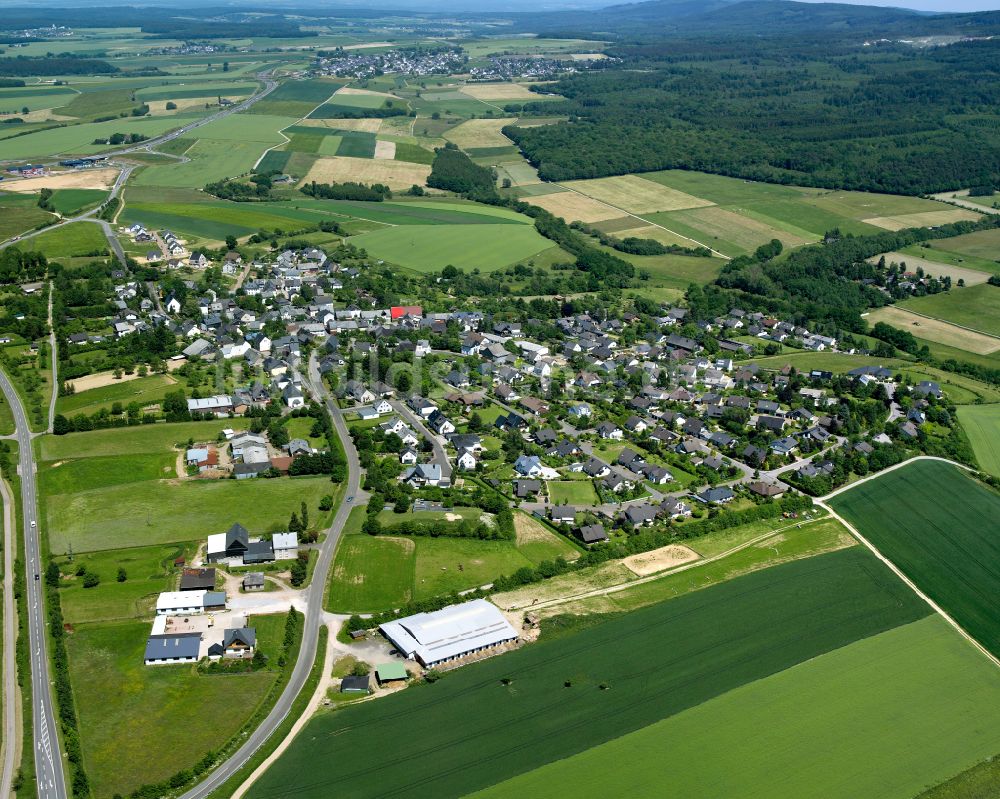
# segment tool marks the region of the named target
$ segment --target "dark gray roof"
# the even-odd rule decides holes
[[[152,635],[147,641],[144,657],[145,660],[155,660],[176,659],[197,658],[199,654],[201,637],[201,633],[181,633],[170,635]]]
[[[250,647],[256,646],[256,633],[255,628],[249,627],[242,627],[240,628],[230,628],[225,630],[223,642],[223,646],[227,648],[235,642],[241,642]]]
[[[340,689],[341,693],[354,692],[361,692],[368,693],[370,689],[370,675],[356,676],[351,675],[343,678]]]

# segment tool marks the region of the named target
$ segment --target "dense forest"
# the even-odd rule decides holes
[[[505,129],[548,180],[565,180],[673,168],[692,169],[772,182],[912,194],[1000,183],[1000,41],[971,41],[927,50],[892,44],[869,48],[776,38],[751,41],[690,39],[614,48],[613,54],[623,59],[622,68],[571,75],[545,89],[568,96],[570,121],[559,125]]]
[[[29,77],[33,76],[105,74],[119,72],[118,68],[101,59],[87,58],[64,54],[65,55],[32,57],[23,56],[11,57],[0,57],[0,76],[11,77]]]

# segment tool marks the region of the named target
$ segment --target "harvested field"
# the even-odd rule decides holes
[[[443,134],[445,138],[462,148],[495,147],[511,146],[511,141],[500,132],[503,127],[516,121],[512,118],[502,118],[500,119],[473,119],[462,123]]]
[[[369,42],[343,46],[343,50],[355,50],[377,48],[390,47],[394,46],[392,42]]]
[[[927,275],[938,277],[951,277],[956,284],[960,278],[968,286],[986,282],[991,277],[989,273],[980,270],[951,265],[904,253],[894,251],[883,254],[887,263],[906,264],[908,271],[915,271],[918,267],[922,268]],[[877,262],[881,256],[875,256],[868,260],[873,263]]]
[[[380,92],[371,90],[346,87],[342,87],[336,92],[336,96],[360,96],[381,97],[387,99],[403,99],[393,94],[385,92]]]
[[[319,183],[355,181],[367,184],[382,183],[393,189],[404,189],[416,184],[424,184],[430,172],[430,166],[394,160],[375,160],[339,156],[337,157],[323,157],[318,159],[305,177],[303,184],[314,180]]]
[[[642,227],[613,231],[605,230],[618,238],[623,239],[631,237],[656,240],[666,245],[675,244],[686,247],[692,247],[691,240],[660,227],[650,225]],[[635,222],[633,217],[628,221]]]
[[[199,108],[203,109],[207,103],[215,104],[210,98],[182,98],[173,100],[152,100],[147,103],[150,109],[149,114],[155,116],[173,114],[193,108]],[[166,109],[167,102],[171,102],[177,107],[174,109]],[[233,100],[237,100],[240,98],[227,98]]]
[[[641,577],[678,566],[698,559],[699,555],[688,547],[680,545],[669,545],[658,549],[628,557],[623,560],[622,564],[637,575]]]
[[[385,120],[377,119],[317,119],[307,118],[296,124],[307,127],[328,128],[338,130],[373,133],[377,133]]]
[[[883,322],[908,331],[917,337],[985,356],[1000,350],[1000,338],[968,330],[945,321],[920,315],[895,306],[887,306],[870,312],[867,318],[870,323]]]
[[[570,54],[570,58],[575,61],[590,61],[607,59],[607,55],[603,53],[574,53]]]
[[[571,191],[524,198],[527,202],[536,205],[569,222],[576,221],[587,223],[597,222],[620,217],[620,210],[581,194]]]
[[[4,181],[2,190],[17,193],[32,193],[40,191],[42,188],[59,189],[75,188],[82,189],[106,189],[113,185],[119,171],[115,169],[85,169],[52,174],[48,176],[14,181]]]
[[[71,379],[65,382],[72,384],[74,388],[74,393],[77,394],[92,389],[101,388],[110,385],[128,382],[140,378],[139,374],[136,371],[131,374],[123,374],[120,379],[115,379],[113,371],[108,371]]]
[[[749,251],[775,238],[779,239],[787,247],[794,247],[810,242],[805,238],[779,229],[762,222],[720,207],[706,207],[682,211],[654,219],[669,228],[673,228],[672,220],[677,220],[694,231],[692,238],[702,241],[718,249],[721,242],[729,242],[738,248]],[[677,231],[688,236],[687,231],[682,228]]]
[[[460,92],[480,100],[538,100],[544,98],[537,94],[528,90],[526,85],[514,83],[485,83],[483,84],[470,84],[463,87]]]
[[[634,175],[620,176],[590,180],[572,181],[564,184],[569,188],[632,213],[655,213],[713,206],[712,202]]]
[[[861,220],[868,224],[888,230],[895,231],[910,228],[936,226],[961,221],[976,221],[981,218],[980,214],[964,209],[951,208],[947,210],[923,212],[901,215],[874,217]]]
[[[397,146],[395,142],[380,140],[376,140],[375,145],[374,158],[380,160],[394,160]]]

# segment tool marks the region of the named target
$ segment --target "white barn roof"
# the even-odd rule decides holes
[[[195,607],[200,608],[204,607],[204,598],[207,591],[202,590],[198,591],[188,591],[164,592],[159,595],[156,606],[158,612],[163,612],[176,609],[182,609]]]
[[[482,598],[461,604],[449,606],[435,612],[418,614],[381,625],[380,630],[408,657],[415,657],[427,666],[518,638],[517,633],[497,607]]]

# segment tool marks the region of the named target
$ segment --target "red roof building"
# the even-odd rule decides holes
[[[395,320],[407,317],[422,317],[422,306],[393,306],[390,310],[391,319]]]

